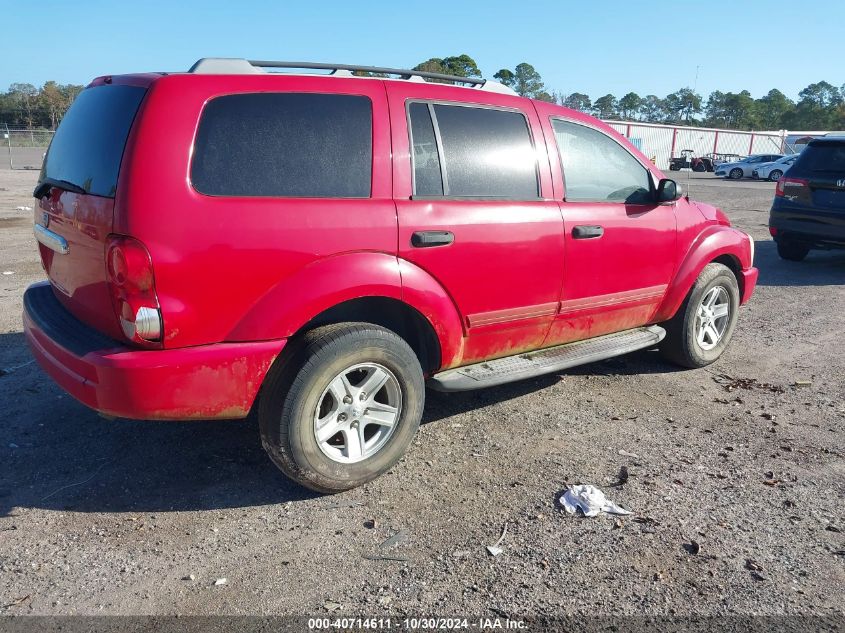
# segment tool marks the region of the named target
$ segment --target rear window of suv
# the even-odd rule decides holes
[[[793,176],[799,173],[822,172],[845,173],[845,139],[841,142],[829,142],[809,145],[802,153],[790,171]]]
[[[82,189],[88,194],[105,197],[114,197],[121,160],[130,128],[146,91],[144,87],[121,85],[107,85],[88,88],[82,91],[68,110],[55,134],[42,167],[40,181],[47,179],[57,182],[69,183]]]
[[[353,95],[298,93],[252,93],[223,96],[213,99],[204,108],[196,138],[191,175],[193,186],[201,193],[216,196],[247,196],[361,198],[370,197],[372,160],[372,104],[368,97]]]

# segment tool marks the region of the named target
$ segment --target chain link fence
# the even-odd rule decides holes
[[[11,128],[2,125],[0,132],[3,136],[3,144],[6,156],[0,162],[0,168],[11,169],[40,170],[44,156],[54,134],[53,130],[34,128]]]

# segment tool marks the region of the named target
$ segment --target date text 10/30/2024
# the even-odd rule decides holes
[[[378,617],[380,618],[342,617],[340,618],[309,618],[308,623],[308,630],[345,630],[349,631],[362,630],[507,630],[524,631],[528,629],[527,624],[520,620],[512,620],[508,618],[440,618],[414,617],[402,618]]]

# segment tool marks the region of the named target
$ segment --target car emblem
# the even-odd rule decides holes
[[[50,218],[49,213],[45,212],[43,212],[42,219],[43,225],[46,229],[48,227],[50,222]]]
[[[839,179],[838,181],[837,179],[836,185],[839,187],[845,187],[845,179]]]

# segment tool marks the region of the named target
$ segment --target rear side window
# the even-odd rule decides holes
[[[621,202],[632,204],[651,203],[651,180],[648,170],[632,155],[614,140],[601,132],[586,126],[554,118],[552,122],[563,168],[565,184],[565,197],[566,201]]]
[[[420,196],[444,195],[452,197],[491,198],[526,200],[537,199],[539,195],[536,160],[527,120],[522,113],[507,110],[439,104],[412,103],[409,107],[414,166],[414,194]]]
[[[352,95],[289,93],[260,93],[231,95],[215,98],[204,107],[196,138],[191,175],[193,186],[201,193],[218,196],[250,196],[364,198],[370,196],[372,161],[372,104],[367,97]]]
[[[798,159],[790,170],[790,175],[807,174],[825,172],[840,173],[845,174],[845,142],[840,143],[830,143],[814,145],[810,145],[802,151]]]
[[[41,170],[40,180],[48,179],[70,183],[79,187],[89,194],[104,197],[114,197],[122,155],[132,123],[146,91],[143,87],[120,85],[105,85],[85,89],[77,97],[65,115],[53,139]]]

